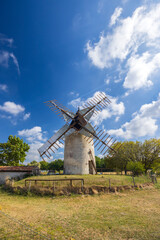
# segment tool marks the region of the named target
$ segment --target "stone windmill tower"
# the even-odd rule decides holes
[[[104,156],[108,152],[115,152],[115,150],[119,148],[119,144],[104,131],[100,130],[95,125],[93,128],[89,121],[94,114],[97,114],[105,108],[111,102],[104,93],[101,92],[89,101],[80,109],[79,108],[75,114],[64,107],[55,100],[53,100],[46,102],[50,109],[54,111],[62,118],[66,121],[66,124],[60,129],[45,143],[38,149],[40,155],[43,160],[45,156],[49,158],[51,157],[51,153],[55,153],[64,143],[64,174],[96,174],[96,164],[95,159],[94,146],[99,148],[97,150],[101,150],[101,152]],[[112,148],[114,145],[114,149]]]

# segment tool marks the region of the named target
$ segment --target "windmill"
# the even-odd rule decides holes
[[[100,92],[92,98],[87,101],[82,107],[78,109],[76,113],[70,111],[65,107],[60,104],[57,100],[51,100],[46,102],[50,109],[58,114],[60,118],[64,119],[66,123],[63,127],[56,132],[51,138],[37,150],[44,161],[44,157],[50,158],[52,153],[54,153],[60,148],[64,146],[64,174],[96,174],[96,165],[95,160],[94,147],[104,155],[109,154],[116,152],[121,145],[109,135],[105,130],[101,130],[96,126],[93,127],[90,122],[92,116],[99,114],[102,110],[108,106],[111,102],[104,92]]]

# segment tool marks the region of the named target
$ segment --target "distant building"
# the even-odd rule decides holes
[[[0,166],[0,184],[4,184],[6,179],[7,178],[11,179],[20,178],[20,179],[24,177],[26,175],[39,175],[40,171],[40,169],[36,166]]]

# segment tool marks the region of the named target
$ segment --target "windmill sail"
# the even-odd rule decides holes
[[[67,109],[67,108],[63,106],[55,100],[54,101],[52,100],[45,102],[52,111],[53,111],[63,119],[67,122],[68,122],[74,118],[75,114]]]
[[[88,118],[88,114],[90,119],[90,113],[91,111],[93,116],[94,113],[97,114],[109,105],[108,104],[112,103],[111,102],[105,94],[105,93],[102,92],[98,94],[91,99],[90,98],[84,106],[86,107],[86,110],[88,107],[88,110],[82,115],[86,118]]]
[[[118,144],[116,144],[117,141],[112,138],[109,134],[102,130],[98,130],[100,131],[97,133],[93,132],[93,130],[88,129],[86,126],[82,128],[87,132],[90,133],[88,138],[89,142],[91,142],[90,138],[93,137],[95,140],[94,144],[96,143],[95,147],[98,147],[97,151],[101,149],[101,153],[104,154],[106,154],[108,151],[109,150],[113,151],[115,154],[117,147],[118,149]],[[112,147],[113,145],[114,147],[114,148]]]
[[[66,124],[58,131],[45,143],[38,149],[39,152],[41,157],[46,156],[50,158],[51,155],[49,151],[50,149],[54,154],[56,150],[61,147],[61,143],[60,145],[59,140],[63,138],[66,133],[67,135],[67,133],[69,130],[71,134],[74,130],[75,131],[74,129],[70,129],[70,127]]]

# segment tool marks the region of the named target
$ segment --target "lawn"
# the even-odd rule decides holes
[[[133,181],[131,176],[119,175],[109,175],[105,174],[101,175],[99,174],[97,175],[56,175],[46,176],[48,175],[42,176],[30,177],[26,179],[38,179],[42,180],[49,179],[59,179],[64,178],[62,179],[73,178],[83,178],[84,180],[84,186],[88,187],[97,186],[104,186],[108,187],[109,185],[109,179],[110,181],[111,186],[129,185],[133,185]],[[138,176],[140,177],[135,177],[135,183],[138,184],[142,184],[147,182],[151,182],[151,180],[149,177],[145,176]],[[65,186],[69,184],[68,180],[67,182],[57,182],[55,183],[57,187]],[[17,182],[15,182],[15,186],[24,186],[25,184],[25,179],[22,180]],[[38,182],[38,185],[43,186],[44,186],[47,184],[49,186],[53,186],[53,182],[47,182],[47,183],[40,181],[42,182]],[[78,181],[74,181],[73,184],[75,186],[80,186],[82,182]],[[33,185],[34,183],[32,182],[31,184]]]
[[[149,187],[146,189],[114,194],[90,195],[78,195],[67,197],[63,196],[59,197],[35,197],[12,195],[3,191],[0,191],[0,204],[2,211],[19,220],[24,222],[29,225],[34,229],[51,237],[51,239],[67,239],[86,240],[103,239],[124,240],[128,239],[133,240],[160,239],[160,230],[159,226],[160,220],[160,190],[157,185],[157,188]],[[0,229],[1,233],[7,229],[12,227],[10,223],[4,220],[5,217],[0,216]],[[12,232],[12,238],[16,233],[16,228],[13,227]],[[1,239],[12,239],[10,238],[0,238]],[[1,227],[3,222],[3,228]],[[27,239],[27,235],[26,238],[21,239]]]

